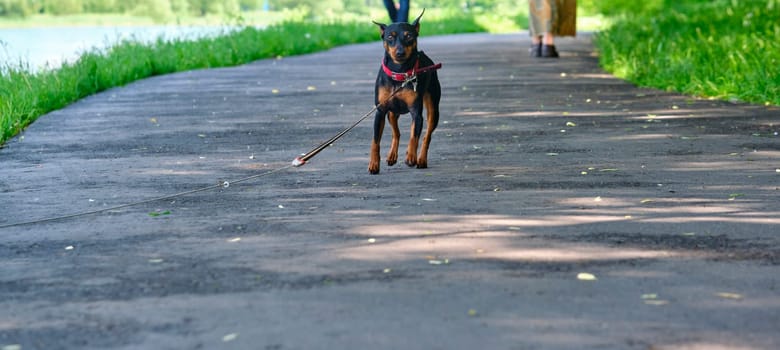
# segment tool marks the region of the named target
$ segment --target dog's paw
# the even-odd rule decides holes
[[[378,163],[374,164],[369,164],[368,169],[369,173],[373,175],[378,174],[380,171],[380,167]]]
[[[417,162],[416,155],[410,154],[407,152],[406,158],[405,160],[405,164],[410,167],[413,167],[417,165]]]
[[[389,154],[388,154],[386,162],[388,166],[392,166],[396,164],[397,162],[397,154],[391,154],[393,153]]]
[[[419,159],[417,162],[416,167],[419,169],[423,169],[427,168],[427,160],[425,159]]]

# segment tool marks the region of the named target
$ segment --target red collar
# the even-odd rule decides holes
[[[416,62],[413,68],[405,72],[401,73],[392,71],[387,65],[385,58],[382,61],[382,68],[385,73],[392,79],[399,82],[403,82],[414,77],[418,74],[424,72],[441,68],[441,63],[435,64],[427,67],[419,68],[419,58]]]

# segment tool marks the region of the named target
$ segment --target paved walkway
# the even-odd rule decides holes
[[[229,187],[73,219],[0,229],[0,349],[26,349],[780,349],[780,149],[777,108],[704,100],[632,86],[600,71],[588,36],[559,41],[560,61],[538,61],[527,58],[528,36],[479,34],[423,38],[419,46],[442,64],[442,120],[433,137],[428,170],[384,166],[376,177],[366,173],[372,123],[364,123],[302,168],[289,169]],[[381,52],[378,42],[309,55],[257,62],[240,67],[194,71],[148,79],[93,96],[45,116],[0,150],[0,225],[105,208],[199,188],[280,168],[356,120],[370,109]]]

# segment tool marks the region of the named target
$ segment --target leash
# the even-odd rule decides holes
[[[438,69],[441,67],[441,63],[420,69],[415,69],[415,74],[409,75],[405,77],[402,84],[393,90],[391,94],[381,103],[375,106],[353,124],[321,144],[310,151],[294,159],[291,164],[257,174],[229,181],[225,180],[214,185],[198,188],[191,190],[149,199],[95,210],[47,218],[0,225],[0,229],[31,225],[64,220],[74,218],[99,214],[126,208],[175,198],[206,191],[222,188],[227,188],[232,184],[240,183],[277,173],[295,167],[300,167],[323,150],[331,145],[350,131],[376,111],[380,106],[386,103],[391,99],[403,88],[410,83],[416,84],[417,74],[431,70]]]
[[[295,167],[300,167],[323,150],[331,145],[362,122],[377,110],[380,106],[385,104],[391,100],[395,95],[409,83],[413,83],[416,92],[416,82],[418,74],[441,68],[442,64],[440,63],[418,69],[417,64],[413,69],[404,73],[396,73],[388,69],[383,60],[382,65],[383,70],[395,81],[402,81],[402,84],[393,90],[391,94],[381,103],[375,106],[368,112],[351,125],[310,151],[299,156],[294,159],[291,164]]]
[[[292,164],[278,168],[270,170],[266,172],[249,176],[231,181],[221,181],[217,184],[164,196],[149,199],[136,202],[119,205],[101,209],[48,218],[8,224],[0,225],[0,229],[37,224],[56,221],[108,212],[149,203],[166,200],[219,188],[227,188],[232,184],[244,182],[253,179],[269,175],[291,168]]]

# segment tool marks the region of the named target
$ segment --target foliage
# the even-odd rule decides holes
[[[226,15],[235,17],[243,11],[270,10],[280,11],[296,9],[305,13],[308,19],[325,19],[337,17],[345,12],[366,15],[371,8],[383,8],[382,0],[0,0],[0,17],[26,17],[34,14],[67,15],[88,13],[117,14],[130,14],[147,16],[160,21],[167,20],[174,16],[191,16]],[[527,7],[527,0],[420,0],[412,3],[417,8],[423,8],[500,14],[512,17]]]
[[[780,40],[780,1],[739,1],[735,0],[689,1],[654,0],[650,1],[624,1],[625,11],[633,11],[631,16],[615,14],[619,18],[612,27],[597,36],[597,45],[601,53],[601,64],[609,71],[618,76],[642,85],[697,95],[780,105]],[[640,3],[648,5],[643,8]]]
[[[242,10],[252,10],[259,9],[262,5],[259,1],[251,0],[0,0],[0,17],[25,17],[34,14],[40,14],[63,15],[89,13],[107,13],[140,14],[154,18],[167,18],[174,14],[181,15],[188,15],[203,16],[207,14],[236,14]]]

